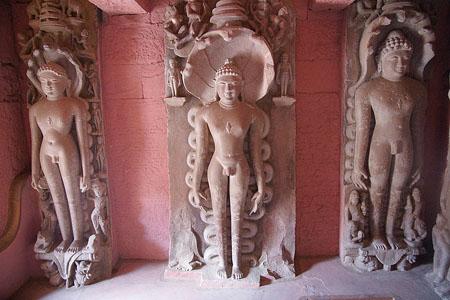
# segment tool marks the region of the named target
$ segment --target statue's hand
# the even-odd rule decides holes
[[[35,174],[32,174],[31,183],[32,188],[36,190],[39,190],[39,184],[40,176]]]
[[[354,168],[353,172],[351,177],[353,182],[357,188],[365,190],[368,190],[367,184],[364,181],[368,179],[368,175],[366,171]]]
[[[263,192],[257,191],[253,196],[251,200],[253,202],[253,206],[249,214],[251,215],[257,213],[262,203],[263,198],[264,194]]]
[[[193,189],[193,195],[194,201],[193,205],[196,207],[200,208],[200,209],[204,210],[204,208],[201,204],[202,199],[205,200],[207,200],[207,198],[204,194],[200,192],[196,189]]]
[[[80,179],[80,186],[81,192],[85,192],[91,188],[91,184],[89,176],[82,176]]]
[[[411,188],[418,183],[421,179],[421,168],[418,168],[414,170],[411,177],[410,188]]]

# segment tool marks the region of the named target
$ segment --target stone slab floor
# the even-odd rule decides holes
[[[130,299],[175,300],[187,300],[191,299],[200,300],[219,300],[223,299],[232,300],[284,300],[309,299],[313,300],[336,299],[342,300],[359,299],[385,300],[389,299],[416,300],[431,300],[438,299],[422,276],[432,268],[430,264],[423,265],[415,268],[408,272],[392,272],[358,273],[344,268],[337,257],[320,261],[313,261],[303,270],[301,275],[290,281],[279,282],[253,289],[229,289],[211,290],[198,288],[195,283],[182,281],[167,281],[162,278],[167,263],[161,262],[133,261],[123,261],[111,279],[93,285],[78,289],[73,288],[67,289],[55,289],[47,285],[45,279],[32,279],[17,292],[13,299],[53,299],[62,300],[66,299],[81,300],[91,299],[126,300]]]

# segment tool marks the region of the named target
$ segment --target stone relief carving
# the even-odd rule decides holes
[[[176,150],[170,150],[169,157],[171,205],[171,249],[166,278],[200,277],[200,286],[231,287],[258,286],[261,273],[274,279],[293,276],[294,230],[293,209],[288,207],[295,206],[295,185],[292,158],[282,157],[281,152],[274,154],[273,149],[294,149],[293,140],[284,141],[282,130],[278,125],[281,120],[296,120],[293,105],[295,70],[293,65],[294,25],[291,7],[281,1],[270,1],[266,3],[270,9],[265,28],[261,28],[262,21],[254,16],[261,1],[248,1],[253,14],[238,1],[179,1],[167,8],[165,28],[167,53],[166,84],[169,97],[165,98],[169,116],[169,145],[178,145]],[[285,228],[278,238],[268,225],[278,223]],[[284,132],[288,135],[295,133],[295,123],[285,124]],[[187,162],[184,175],[176,161],[184,158]],[[291,164],[291,172],[282,170],[281,165]],[[269,130],[274,124],[275,130]]]
[[[450,217],[450,160],[450,150],[447,155],[447,164],[445,172],[444,179],[441,191],[440,204],[441,211],[437,214],[436,223],[432,230],[432,238],[434,249],[433,269],[430,273],[426,274],[426,279],[433,287],[435,291],[441,298],[446,300],[450,299]],[[450,90],[448,96],[450,100]],[[449,77],[449,84],[450,82],[450,75]]]
[[[111,275],[111,235],[109,227],[108,198],[101,104],[98,91],[99,87],[96,51],[96,9],[88,2],[34,0],[27,7],[30,29],[19,37],[19,43],[22,47],[21,57],[28,65],[27,76],[31,82],[28,95],[32,145],[32,185],[39,193],[42,219],[41,228],[34,248],[37,258],[44,261],[42,268],[53,285],[80,286],[94,282]]]
[[[341,231],[341,258],[344,263],[363,271],[371,271],[382,267],[386,270],[408,270],[415,261],[417,255],[425,253],[421,243],[426,235],[426,227],[420,216],[422,205],[421,184],[421,173],[423,165],[423,131],[427,98],[423,78],[424,68],[433,56],[432,44],[434,40],[434,35],[430,28],[430,21],[417,5],[411,2],[379,1],[359,1],[350,8],[358,15],[348,22],[349,37],[347,41],[347,54],[351,60],[347,67],[348,84],[345,105],[344,185],[343,192],[344,222]],[[360,52],[355,51],[356,46]]]

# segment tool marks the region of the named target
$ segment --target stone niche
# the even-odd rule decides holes
[[[202,287],[258,287],[262,276],[272,280],[294,277],[295,227],[295,97],[295,17],[291,2],[279,0],[255,0],[249,1],[227,0],[213,1],[191,0],[177,2],[167,7],[164,22],[166,54],[166,102],[168,114],[168,133],[170,188],[170,257],[164,278],[194,280]]]
[[[111,238],[108,193],[108,184],[98,66],[97,43],[97,9],[86,0],[75,1],[55,0],[32,0],[27,7],[29,26],[27,31],[18,35],[18,42],[21,48],[20,56],[27,66],[27,75],[29,82],[27,97],[29,106],[32,141],[32,185],[40,195],[41,226],[34,249],[37,259],[42,261],[41,267],[52,285],[81,286],[98,281],[111,275]]]
[[[424,222],[421,218],[421,210],[427,203],[423,199],[421,174],[424,163],[423,148],[424,123],[427,99],[424,77],[424,70],[434,55],[433,44],[435,38],[429,18],[418,1],[362,1],[357,1],[348,8],[347,15],[345,48],[346,58],[343,103],[343,127],[341,205],[340,254],[342,263],[361,271],[370,271],[381,269],[388,271],[395,269],[402,271],[408,270],[415,263],[417,256],[426,253],[422,243],[427,233]]]

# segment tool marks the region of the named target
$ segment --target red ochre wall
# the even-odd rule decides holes
[[[102,87],[111,201],[115,254],[122,258],[135,258],[159,260],[167,259],[169,246],[169,200],[168,187],[167,116],[164,102],[164,69],[163,14],[168,1],[152,1],[153,8],[149,14],[140,15],[107,17],[101,27]],[[291,1],[295,3],[297,18],[297,42],[296,47],[297,89],[296,102],[297,124],[297,257],[316,256],[338,255],[339,221],[339,181],[341,120],[340,107],[341,81],[341,43],[343,12],[314,12],[308,11],[306,1]]]

